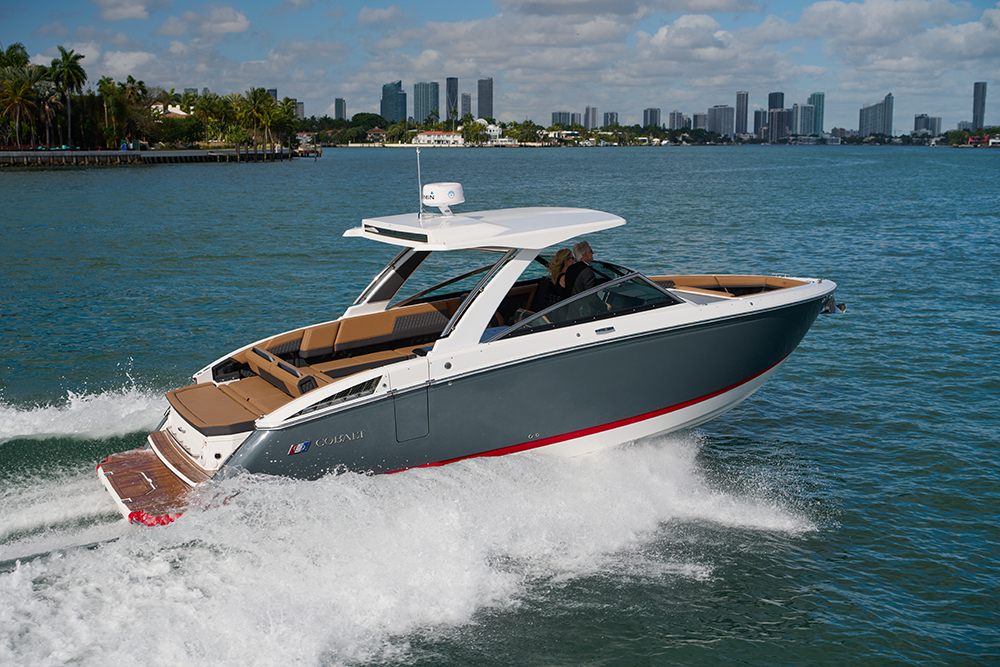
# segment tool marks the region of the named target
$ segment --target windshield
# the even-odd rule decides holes
[[[635,273],[605,284],[561,302],[524,320],[497,337],[504,338],[627,314],[678,304],[683,302],[641,275]]]

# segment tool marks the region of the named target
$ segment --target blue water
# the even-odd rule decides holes
[[[0,664],[409,665],[1000,665],[1000,496],[998,492],[1000,239],[1000,151],[881,147],[723,147],[709,148],[426,150],[421,155],[424,181],[462,181],[469,210],[524,205],[584,206],[619,213],[629,225],[589,238],[598,256],[648,271],[774,273],[833,279],[848,313],[819,319],[797,352],[748,403],[697,430],[566,461],[535,453],[379,477],[344,475],[311,482],[256,478],[233,480],[205,505],[165,528],[141,529],[123,523],[93,471],[107,453],[140,446],[166,406],[162,393],[234,347],[268,334],[337,316],[394,251],[340,235],[366,216],[412,211],[418,189],[411,150],[329,150],[316,162],[0,171]]]

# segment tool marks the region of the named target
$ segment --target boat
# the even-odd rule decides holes
[[[583,208],[533,207],[455,213],[450,208],[465,202],[459,183],[425,185],[419,212],[366,219],[343,236],[397,246],[401,250],[338,318],[272,335],[236,349],[194,373],[192,384],[166,392],[169,408],[143,448],[111,455],[98,465],[98,475],[124,517],[151,526],[171,522],[192,502],[195,490],[239,471],[311,479],[339,472],[390,473],[468,459],[537,450],[570,456],[695,426],[719,416],[750,396],[789,358],[823,308],[831,305],[836,284],[828,280],[767,275],[649,275],[605,260],[591,263],[598,286],[555,303],[534,303],[552,248],[626,223],[619,215]],[[409,294],[412,284],[430,285]]]

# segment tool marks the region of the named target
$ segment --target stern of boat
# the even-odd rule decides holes
[[[122,515],[131,522],[147,525],[161,525],[173,521],[187,508],[192,499],[192,492],[198,485],[211,479],[216,472],[199,466],[166,428],[149,434],[145,448],[112,454],[97,466],[98,475]]]

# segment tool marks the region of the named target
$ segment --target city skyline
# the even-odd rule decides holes
[[[492,77],[494,117],[504,121],[546,118],[553,109],[615,109],[622,124],[637,124],[646,108],[705,110],[717,104],[733,105],[735,91],[750,91],[747,118],[765,105],[768,91],[782,90],[790,101],[804,102],[812,91],[826,91],[825,126],[854,127],[859,107],[894,91],[897,122],[923,112],[942,119],[946,129],[972,119],[971,90],[974,82],[996,82],[1000,75],[1000,7],[987,0],[802,0],[693,0],[625,2],[606,0],[448,0],[428,6],[366,0],[258,0],[201,2],[190,0],[54,0],[0,7],[0,42],[23,42],[34,63],[49,64],[60,44],[86,56],[82,62],[92,86],[104,75],[121,82],[129,75],[164,89],[206,88],[220,92],[244,92],[251,87],[279,88],[305,104],[311,116],[335,115],[334,99],[349,99],[353,113],[379,110],[382,84],[388,81],[421,82],[457,77],[475,97],[474,81]],[[984,123],[1000,125],[1000,106],[987,103]]]

